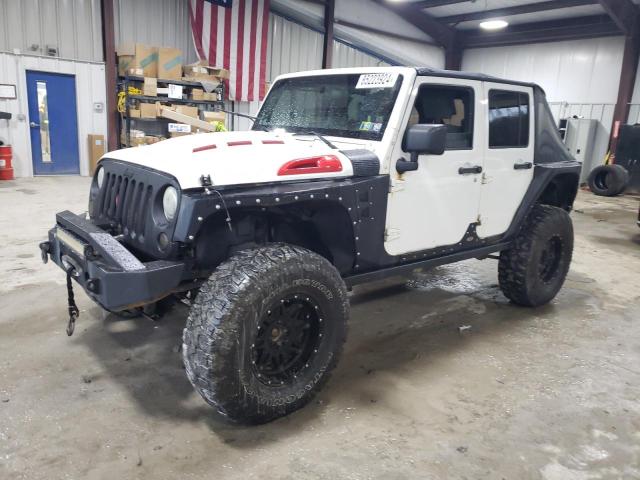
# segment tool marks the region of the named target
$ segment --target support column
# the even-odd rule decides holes
[[[627,36],[625,42],[621,74],[620,79],[617,102],[614,110],[613,121],[609,145],[609,150],[613,155],[618,142],[620,127],[626,123],[628,118],[633,92],[636,76],[638,72],[638,63],[640,55],[640,34],[633,36]],[[616,158],[612,157],[612,163]]]
[[[334,22],[335,0],[325,0],[324,17],[324,33],[323,48],[322,69],[331,68],[332,62],[333,45],[334,35]]]
[[[113,0],[101,0],[102,33],[103,45],[103,55],[105,63],[106,108],[107,120],[107,151],[111,151],[118,148],[118,142],[119,134],[117,126],[118,124],[117,99],[117,72],[115,42],[114,17]]]

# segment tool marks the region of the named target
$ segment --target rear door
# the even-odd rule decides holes
[[[28,71],[26,75],[29,111],[29,119],[34,175],[79,174],[79,159],[77,113],[75,77],[71,75],[33,71]]]
[[[477,233],[480,238],[486,238],[506,232],[533,178],[534,134],[533,92],[531,87],[484,82],[484,102],[483,122],[487,129],[487,135],[483,138],[484,164],[480,194],[480,213]]]

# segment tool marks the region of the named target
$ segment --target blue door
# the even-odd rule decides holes
[[[77,111],[75,77],[70,75],[32,71],[27,71],[27,86],[32,157],[35,175],[79,174],[79,161]]]

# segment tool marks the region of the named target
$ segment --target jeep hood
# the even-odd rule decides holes
[[[272,132],[244,131],[195,134],[166,140],[151,145],[128,148],[110,152],[103,157],[139,165],[169,174],[177,179],[182,189],[198,188],[202,186],[200,179],[203,175],[211,177],[212,185],[217,186],[352,176],[353,170],[351,163],[339,150],[331,148],[320,140],[309,141],[310,137],[295,137],[288,133],[277,134]],[[341,164],[341,171],[287,175],[278,175],[278,171],[286,162],[325,155],[332,155],[338,158]]]

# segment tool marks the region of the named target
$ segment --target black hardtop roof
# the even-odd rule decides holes
[[[493,82],[514,85],[526,86],[543,90],[539,85],[534,83],[500,78],[485,74],[480,73],[449,70],[437,69],[429,67],[415,67],[418,76],[430,76],[448,78],[454,78]]]

